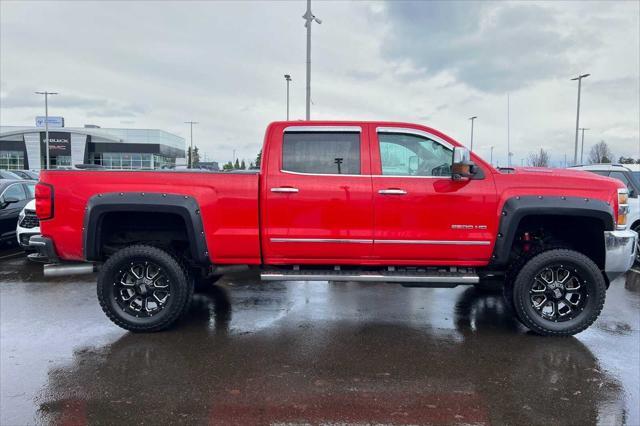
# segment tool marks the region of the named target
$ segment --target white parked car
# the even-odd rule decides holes
[[[640,233],[640,197],[640,172],[637,165],[631,165],[609,164],[594,164],[589,165],[570,167],[574,170],[582,170],[605,176],[611,177],[620,180],[626,185],[629,192],[629,213],[627,223],[627,228]],[[636,251],[636,265],[640,264],[640,241],[639,246]]]
[[[16,231],[17,239],[20,246],[22,248],[26,251],[30,250],[28,245],[29,243],[29,239],[34,235],[40,234],[40,224],[35,211],[35,200],[30,200],[25,206],[20,213],[18,219]]]

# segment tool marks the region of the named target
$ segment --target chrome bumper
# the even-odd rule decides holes
[[[636,253],[636,243],[639,235],[636,232],[628,230],[622,231],[605,231],[605,273],[610,281],[612,281],[629,270],[633,265]]]

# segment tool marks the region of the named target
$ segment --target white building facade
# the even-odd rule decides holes
[[[65,127],[49,129],[49,161],[52,168],[70,167],[80,164],[93,164],[112,169],[156,169],[184,164],[185,152],[185,142],[183,138],[162,130],[154,129],[101,128],[96,126],[86,126],[81,128]],[[46,155],[45,131],[43,127],[0,126],[0,169],[14,170],[19,169],[39,170],[46,167]]]

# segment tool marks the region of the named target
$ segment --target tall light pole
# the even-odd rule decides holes
[[[188,168],[193,168],[193,162],[194,164],[193,158],[194,158],[193,137],[193,125],[195,124],[199,124],[198,122],[192,121],[187,121],[183,122],[186,124],[190,124],[190,146],[189,153],[190,151],[189,159],[189,163]]]
[[[50,169],[49,141],[48,120],[48,95],[57,95],[59,92],[52,92],[44,91],[42,92],[34,92],[37,94],[44,95],[45,103],[45,139],[46,161],[46,170]]]
[[[494,145],[490,146],[490,163],[492,167],[493,165],[493,156],[494,146],[492,146]]]
[[[471,132],[470,147],[470,151],[473,151],[473,141],[474,125],[474,121],[477,117],[478,116],[474,116],[469,118],[470,122],[471,120]]]
[[[311,11],[311,0],[307,0],[307,9],[304,15],[302,16],[305,21],[305,26],[307,30],[307,34],[306,65],[306,120],[310,120],[310,112],[311,90],[310,84],[311,78],[311,26],[313,21],[319,24],[323,23],[319,18],[315,17]]]
[[[584,131],[587,130],[591,130],[588,128],[580,128],[578,129],[582,131],[581,143],[580,162],[580,164],[583,164],[584,143]]]
[[[289,120],[289,85],[292,80],[290,75],[285,73],[284,77],[286,81],[286,89],[287,87],[286,94],[286,118],[288,122]]]
[[[580,109],[581,87],[581,80],[587,77],[591,74],[583,74],[571,79],[571,81],[578,80],[578,89],[577,104],[576,127],[575,137],[574,154],[573,164],[575,165],[577,164],[578,146],[579,121]]]

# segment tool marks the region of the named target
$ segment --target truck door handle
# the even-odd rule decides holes
[[[382,189],[378,191],[379,194],[384,195],[405,195],[408,193],[404,190],[400,189],[391,188],[389,189]]]
[[[271,192],[278,193],[297,193],[299,192],[298,188],[290,187],[273,187],[275,188],[271,188]]]

